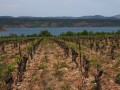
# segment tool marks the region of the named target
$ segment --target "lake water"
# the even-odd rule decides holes
[[[64,27],[50,28],[43,28],[39,27],[41,28],[5,28],[9,31],[7,32],[0,32],[0,36],[10,35],[11,33],[14,34],[20,35],[21,34],[29,35],[32,34],[37,34],[41,31],[43,30],[47,30],[54,35],[59,35],[60,33],[70,31],[75,32],[79,32],[85,30],[89,30],[95,32],[99,31],[100,32],[104,31],[105,32],[113,32],[114,30],[114,32],[118,30],[120,30],[120,27]]]

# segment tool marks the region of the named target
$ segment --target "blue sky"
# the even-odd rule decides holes
[[[0,0],[0,16],[6,15],[7,16],[35,16],[39,17],[56,16],[72,16],[77,17],[81,16],[94,15],[98,15],[111,16],[115,15],[120,14],[120,0]]]

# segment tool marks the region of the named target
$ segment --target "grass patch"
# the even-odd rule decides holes
[[[48,68],[46,65],[42,64],[41,63],[38,67],[38,69],[43,69]]]
[[[33,73],[32,76],[35,76],[37,74]]]
[[[67,67],[67,66],[66,62],[59,62],[59,68],[62,68]]]
[[[96,68],[100,66],[100,65],[96,59],[92,59],[91,61],[91,65],[92,65]]]
[[[0,64],[0,80],[4,78],[6,75],[6,65],[4,64]]]
[[[11,56],[8,57],[10,58],[15,58],[16,56],[15,55],[11,55]]]
[[[0,56],[0,62],[5,60],[7,57],[8,56]]]
[[[58,64],[54,64],[53,68],[57,69],[61,69],[62,68],[67,67],[67,66],[66,62],[59,62]]]
[[[14,71],[16,69],[15,64],[17,63],[13,62],[9,64],[7,68],[7,70],[9,70]]]
[[[120,73],[116,75],[115,78],[115,83],[120,84]]]
[[[34,81],[39,81],[39,78],[34,78]]]

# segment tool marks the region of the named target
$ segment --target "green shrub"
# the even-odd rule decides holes
[[[38,69],[43,69],[47,68],[47,66],[42,64],[41,63],[38,67]]]
[[[14,70],[16,69],[15,64],[15,62],[13,62],[9,64],[7,68],[7,70],[15,71]]]
[[[49,32],[47,31],[49,30],[45,30],[41,31],[38,35],[41,37],[48,37],[53,35]]]
[[[120,84],[120,73],[116,75],[115,78],[115,83]]]
[[[39,81],[39,78],[34,78],[34,81]]]
[[[0,79],[3,79],[5,76],[6,65],[4,64],[0,64]]]
[[[100,66],[100,65],[96,59],[92,59],[94,60],[91,60],[91,65],[92,65],[96,68]]]
[[[11,56],[8,57],[10,58],[15,58],[16,56],[15,55],[11,55]]]
[[[15,59],[16,57],[16,62],[19,62],[21,58],[20,59],[20,55],[16,55]]]
[[[27,51],[32,51],[33,50],[33,46],[31,45],[30,44],[27,48]]]
[[[67,65],[66,62],[60,62],[59,64],[59,68],[63,68],[68,66]]]
[[[58,64],[54,64],[53,68],[57,69],[61,69],[62,68],[67,67],[67,66],[66,62],[59,62]]]
[[[0,56],[0,62],[6,59],[8,57],[6,56]]]

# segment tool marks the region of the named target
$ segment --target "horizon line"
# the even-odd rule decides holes
[[[32,16],[22,15],[18,16],[8,15],[0,15],[0,17],[4,16],[3,17],[5,16],[12,17],[78,17],[91,16],[98,16],[111,17],[115,16],[120,15],[120,14],[115,15],[107,16],[97,14],[95,15],[90,15],[78,16]]]

